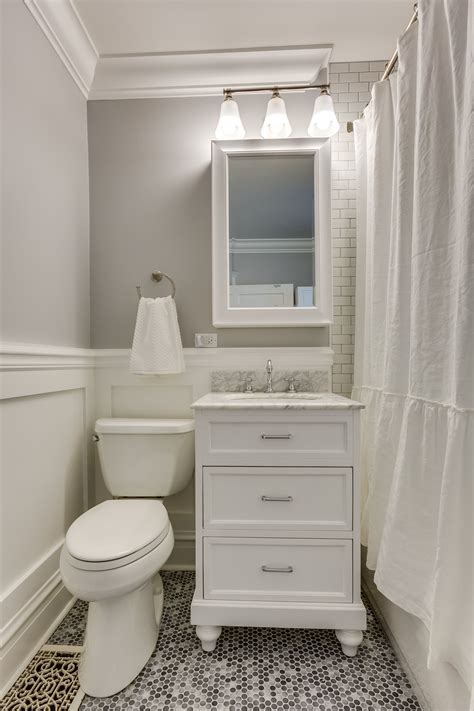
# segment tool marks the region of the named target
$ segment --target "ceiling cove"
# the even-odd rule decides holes
[[[306,45],[233,49],[217,49],[209,51],[162,52],[139,54],[100,55],[72,0],[24,0],[25,4],[61,59],[84,96],[89,100],[112,99],[153,98],[220,95],[224,86],[244,87],[305,84],[317,82],[318,78],[327,81],[327,70],[333,45]]]

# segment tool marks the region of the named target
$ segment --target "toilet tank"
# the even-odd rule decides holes
[[[97,420],[95,430],[102,473],[106,487],[113,496],[134,497],[165,497],[181,491],[191,479],[194,468],[194,419],[149,419],[127,418],[106,418]]]

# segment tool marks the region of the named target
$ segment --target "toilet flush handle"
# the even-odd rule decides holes
[[[94,433],[92,436],[93,443],[94,442],[98,442],[100,439],[98,435]]]

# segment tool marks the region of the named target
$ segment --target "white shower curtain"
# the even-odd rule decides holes
[[[472,152],[474,143],[471,71],[469,0],[419,0],[419,19],[399,41],[399,70],[390,80],[377,83],[363,119],[355,123],[358,206],[355,383],[352,396],[366,404],[362,437],[362,470],[364,479],[363,542],[368,548],[367,566],[375,570],[375,582],[382,593],[399,606],[422,619],[430,633],[429,667],[444,660],[456,667],[470,689],[473,682],[474,587],[473,583],[474,369],[474,173]]]

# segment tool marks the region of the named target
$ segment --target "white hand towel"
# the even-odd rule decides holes
[[[185,368],[183,351],[175,303],[171,296],[160,298],[141,298],[139,303],[130,364],[131,372],[137,374],[167,374],[184,372]]]

